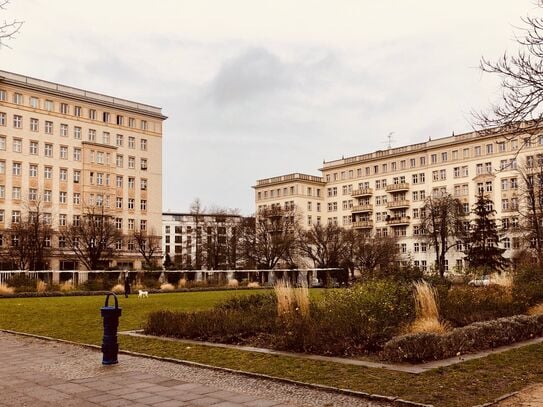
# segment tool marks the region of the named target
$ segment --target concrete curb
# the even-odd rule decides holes
[[[514,391],[516,392],[512,392],[499,397],[490,402],[489,402],[479,405],[473,407],[488,407],[496,405],[500,402],[510,398],[520,393],[518,392],[520,391]]]
[[[259,373],[254,373],[233,369],[208,365],[196,362],[157,356],[136,352],[121,350],[118,353],[127,355],[140,357],[178,364],[224,372],[236,374],[249,377],[269,380],[323,391],[357,397],[369,400],[392,403],[396,406],[417,407],[434,407],[433,405],[414,402],[391,396],[386,396],[330,386],[302,382],[290,379],[282,378]],[[101,350],[101,346],[82,343],[39,335],[3,329],[0,329],[0,332],[54,342],[83,347],[95,350]]]

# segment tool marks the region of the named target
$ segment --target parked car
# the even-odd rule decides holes
[[[469,284],[467,285],[474,286],[488,286],[492,284],[491,281],[490,276],[486,276],[486,275],[479,278],[473,279],[467,283]]]

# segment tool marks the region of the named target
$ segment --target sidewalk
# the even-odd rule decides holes
[[[139,357],[120,355],[118,366],[101,366],[101,353],[82,347],[0,333],[0,406],[30,406],[34,407],[71,406],[83,407],[92,406],[204,406],[225,407],[346,406],[377,407],[393,405],[299,386],[208,369],[165,362]]]
[[[543,384],[538,384],[527,387],[514,396],[507,399],[497,404],[498,407],[515,407],[519,406],[526,407],[543,407]]]

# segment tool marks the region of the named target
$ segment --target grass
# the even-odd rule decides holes
[[[150,339],[121,336],[120,341],[121,349],[194,361],[211,365],[267,374],[301,381],[399,397],[410,400],[442,406],[466,406],[483,403],[504,394],[520,389],[529,384],[543,381],[543,365],[541,359],[543,344],[533,345],[453,366],[415,375],[378,369],[286,357],[191,345],[186,347],[179,343]],[[103,305],[104,297],[86,297],[18,298],[0,300],[0,328],[48,336],[85,343],[100,344],[102,333],[102,323],[99,310]],[[251,291],[227,291],[174,293],[151,295],[148,300],[138,300],[135,295],[127,299],[120,297],[119,301],[123,311],[120,321],[120,330],[141,328],[148,312],[163,309],[187,311],[207,309],[223,299]],[[319,291],[311,290],[311,296],[318,295]]]
[[[415,293],[416,318],[409,330],[411,333],[422,332],[426,332],[443,333],[449,330],[449,326],[439,320],[439,312],[437,304],[437,292],[430,284],[424,281],[420,282],[414,283]]]

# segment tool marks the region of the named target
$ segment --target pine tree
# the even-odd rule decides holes
[[[506,249],[498,248],[499,235],[495,221],[492,217],[496,212],[493,208],[493,201],[480,193],[472,211],[476,217],[473,221],[471,230],[466,241],[466,256],[465,258],[471,267],[484,270],[485,274],[495,271],[501,272],[508,264],[508,260],[502,256]]]

